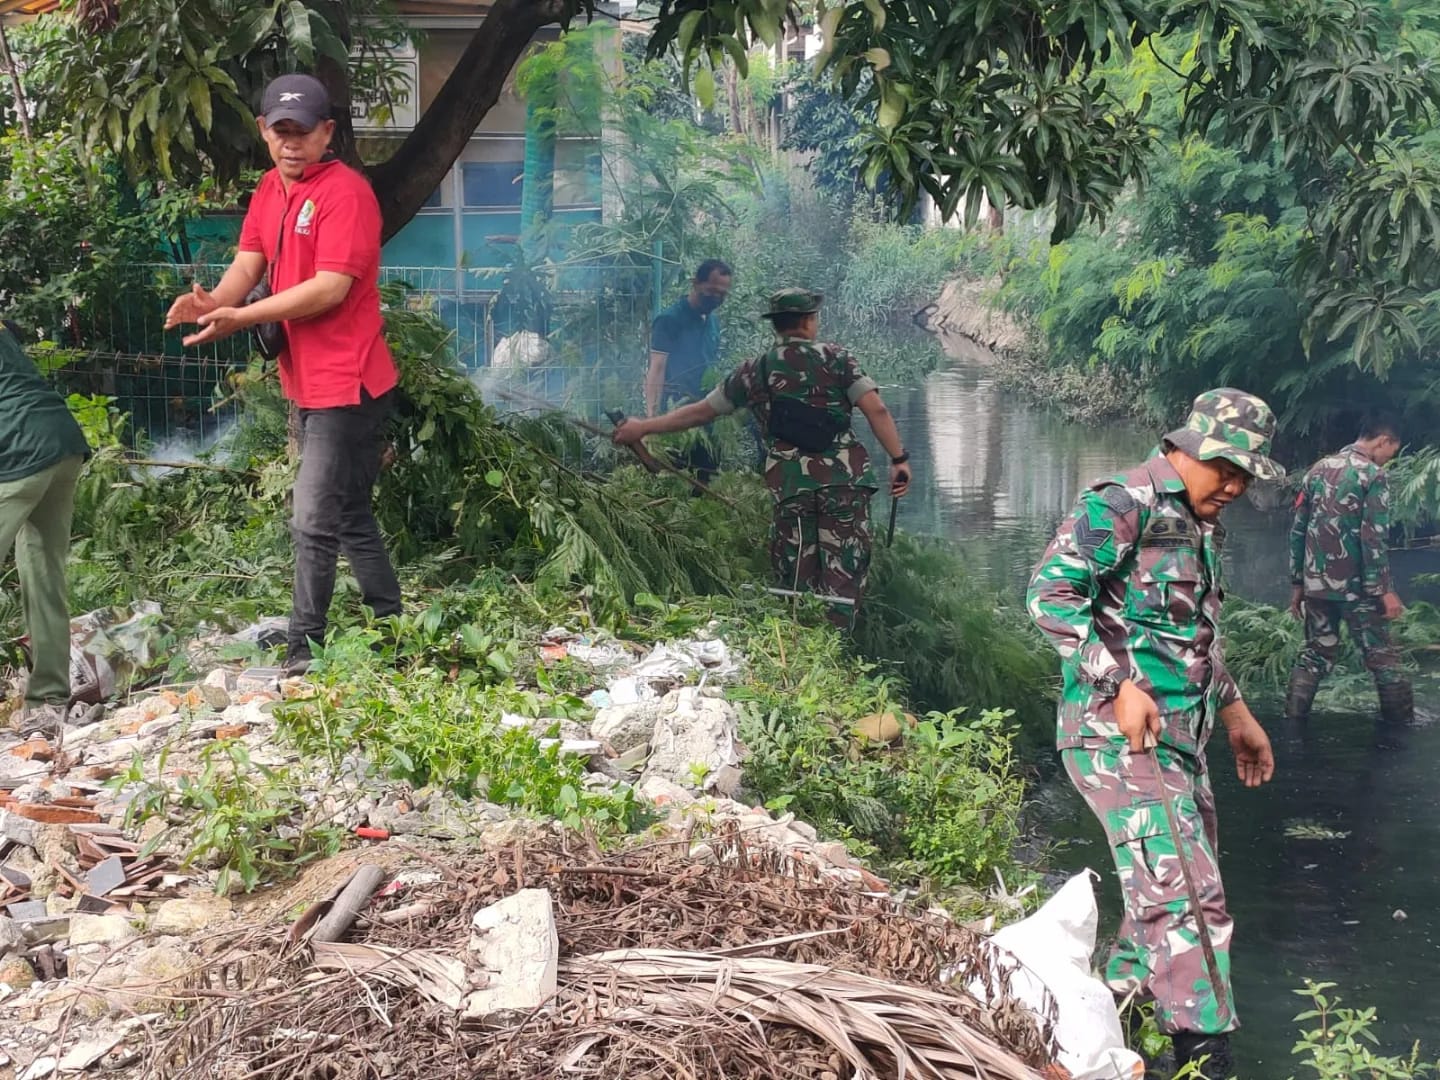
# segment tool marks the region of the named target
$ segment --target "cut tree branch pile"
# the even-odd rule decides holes
[[[733,822],[708,839],[698,860],[689,839],[640,845],[606,854],[584,839],[548,829],[483,854],[432,853],[398,844],[387,845],[387,858],[430,873],[400,875],[380,892],[345,946],[300,944],[277,956],[277,928],[255,927],[218,938],[191,994],[195,1005],[147,1064],[145,1076],[173,1080],[326,1078],[340,1080],[423,1075],[434,1080],[537,1080],[558,1076],[712,1080],[840,1077],[1022,1080],[1055,1075],[1054,1008],[1037,1017],[1008,993],[1012,966],[979,935],[937,914],[918,912],[829,878],[782,852],[748,846]],[[461,980],[475,913],[524,889],[548,891],[559,941],[558,991],[530,1012],[491,1015],[480,1024],[463,1023],[451,985]],[[989,1007],[959,988],[982,985]]]

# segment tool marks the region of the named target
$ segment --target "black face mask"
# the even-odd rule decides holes
[[[723,297],[706,294],[702,294],[697,297],[696,305],[698,310],[703,314],[707,314],[717,309],[723,302]]]

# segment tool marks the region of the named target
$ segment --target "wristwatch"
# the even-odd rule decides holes
[[[902,450],[902,453],[898,456],[891,458],[891,464],[896,466],[907,463],[910,457],[908,450]]]
[[[1129,673],[1121,669],[1116,669],[1093,680],[1092,684],[1102,698],[1109,700],[1115,698],[1118,694],[1121,684],[1129,678]]]

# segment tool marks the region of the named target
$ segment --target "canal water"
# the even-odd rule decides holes
[[[1223,736],[1208,750],[1219,803],[1222,869],[1236,925],[1234,960],[1236,996],[1244,1027],[1235,1039],[1241,1076],[1249,1080],[1285,1080],[1300,1073],[1291,1054],[1299,1030],[1292,1018],[1307,1005],[1293,993],[1306,979],[1336,982],[1349,1004],[1377,1007],[1382,1044],[1398,1053],[1418,1039],[1433,1059],[1440,1056],[1440,995],[1433,993],[1440,954],[1440,804],[1435,778],[1440,752],[1440,725],[1419,727],[1398,737],[1378,738],[1372,714],[1316,714],[1304,736],[1283,731],[1279,701],[1260,697],[1250,703],[1276,742],[1276,780],[1259,791],[1245,791],[1236,780]],[[1056,524],[1088,484],[1141,460],[1155,444],[1157,434],[1121,424],[1091,427],[1071,424],[1000,391],[984,352],[964,339],[946,343],[953,362],[916,389],[883,391],[911,451],[916,480],[898,512],[904,529],[964,541],[980,569],[1017,596]],[[1226,591],[1248,599],[1280,604],[1288,599],[1285,511],[1263,511],[1249,500],[1226,511]],[[1039,785],[1036,823],[1059,844],[1049,868],[1064,874],[1089,866],[1101,873],[1102,936],[1113,932],[1119,901],[1103,833],[1063,777]],[[1397,551],[1393,560],[1403,596],[1413,574],[1435,570],[1434,555]]]

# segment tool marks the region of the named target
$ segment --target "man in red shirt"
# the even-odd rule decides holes
[[[172,303],[165,326],[195,323],[202,329],[182,339],[187,346],[208,343],[262,323],[281,323],[287,341],[278,361],[282,390],[298,406],[301,425],[301,461],[294,489],[292,530],[296,563],[286,667],[298,674],[308,665],[313,645],[324,639],[339,550],[344,550],[368,606],[380,618],[401,612],[400,588],[372,511],[371,496],[380,468],[384,427],[398,375],[384,338],[378,284],[382,224],[378,204],[367,179],[328,153],[335,126],[327,92],[319,81],[307,75],[286,75],[273,80],[264,92],[259,126],[275,166],[261,180],[246,215],[236,257],[213,291],[198,285]],[[244,301],[264,278],[272,295],[248,304]]]

